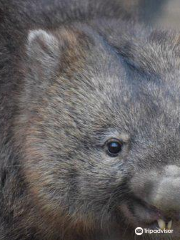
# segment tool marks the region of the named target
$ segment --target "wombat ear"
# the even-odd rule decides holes
[[[39,79],[43,80],[43,78],[52,78],[58,66],[60,59],[60,45],[58,40],[53,34],[46,31],[39,29],[41,30],[33,30],[29,32],[28,39],[27,50],[28,62],[28,66],[31,70],[31,74],[35,75],[35,78],[39,77]]]

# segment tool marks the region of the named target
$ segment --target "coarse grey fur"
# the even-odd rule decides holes
[[[68,18],[71,11],[63,21],[59,14],[47,19],[48,13],[32,11],[34,23],[23,6],[20,10],[27,14],[19,14],[16,2],[10,1],[10,12],[6,11],[2,0],[0,6],[4,16],[1,26],[2,32],[0,70],[0,185],[0,240],[108,240],[159,239],[179,239],[180,233],[179,213],[180,209],[179,203],[180,193],[179,189],[180,157],[180,91],[179,70],[180,62],[179,33],[151,30],[120,19],[98,13],[96,17],[84,18]],[[157,219],[157,209],[160,218],[173,219],[174,235],[144,236],[139,238],[133,234],[136,226],[151,227]],[[122,152],[114,159],[107,154],[105,142],[112,138],[120,139],[123,144]],[[7,32],[6,27],[13,20],[17,20]],[[12,2],[17,17],[13,18],[11,6]]]

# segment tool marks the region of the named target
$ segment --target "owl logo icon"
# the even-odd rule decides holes
[[[141,227],[137,227],[135,230],[135,234],[138,235],[142,235],[143,233],[143,229]]]

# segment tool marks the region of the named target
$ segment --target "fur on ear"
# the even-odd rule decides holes
[[[57,57],[59,52],[59,43],[57,38],[52,34],[40,29],[41,30],[33,30],[29,32],[28,39],[28,47],[29,55],[40,60],[46,60],[46,58],[50,58]],[[41,59],[42,58],[44,59]]]
[[[33,78],[37,80],[37,78],[43,80],[43,78],[49,79],[52,78],[57,70],[58,65],[60,60],[60,52],[61,54],[59,41],[53,34],[43,30],[39,29],[40,30],[33,30],[29,32],[28,39],[27,49],[28,63],[28,68],[30,68],[31,72],[32,75],[33,73]]]
[[[26,98],[27,102],[31,99],[35,99],[33,100],[36,101],[37,97],[41,95],[47,88],[55,80],[57,76],[60,63],[62,45],[60,40],[52,33],[40,29],[38,30],[33,30],[29,32],[27,41],[26,50],[26,55],[27,57],[25,61],[26,70],[25,81],[26,86],[25,91]]]

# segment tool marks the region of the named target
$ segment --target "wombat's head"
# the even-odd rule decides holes
[[[151,228],[159,226],[163,228],[166,221],[170,229],[171,219],[177,227],[180,214],[180,103],[180,84],[177,80],[180,72],[168,73],[165,67],[169,67],[167,58],[176,54],[173,50],[169,53],[167,49],[161,49],[157,43],[148,44],[142,48],[130,43],[124,45],[119,53],[101,37],[88,28],[82,27],[74,29],[62,29],[52,32],[37,30],[30,32],[27,47],[27,53],[28,57],[25,83],[21,98],[21,109],[19,120],[19,129],[23,136],[21,146],[23,156],[22,160],[25,178],[28,183],[30,195],[41,211],[50,214],[58,219],[68,219],[73,227],[78,224],[86,227],[107,228],[111,226],[118,226],[125,223],[133,227],[144,226]],[[176,69],[177,65],[172,63],[171,68]]]

